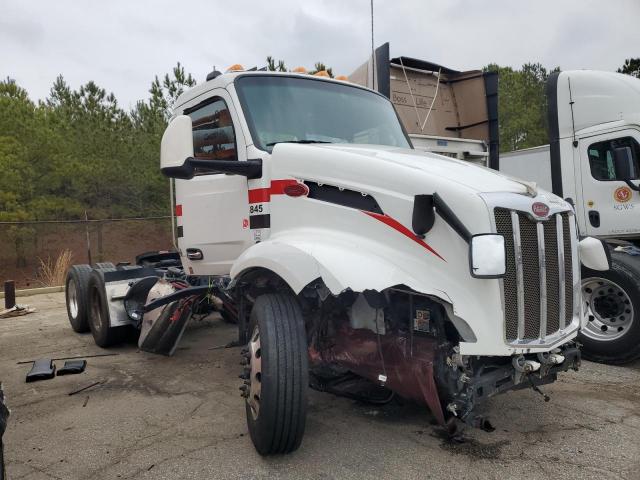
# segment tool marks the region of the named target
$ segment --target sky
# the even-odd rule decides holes
[[[179,60],[200,83],[214,67],[223,70],[238,62],[246,67],[263,66],[268,55],[284,60],[289,69],[301,65],[310,68],[319,60],[332,67],[335,74],[349,74],[365,61],[371,50],[370,0],[314,0],[300,1],[278,0],[193,0],[189,1],[141,0],[0,0],[0,78],[11,77],[27,90],[33,99],[45,99],[57,75],[62,74],[74,89],[90,80],[116,95],[122,107],[131,108],[137,100],[148,98],[148,90],[154,77],[169,72]],[[640,57],[640,0],[374,0],[374,39],[376,46],[389,41],[392,56],[412,56],[461,70],[478,69],[491,62],[516,67],[528,62],[539,62],[548,68],[616,70],[628,57]]]

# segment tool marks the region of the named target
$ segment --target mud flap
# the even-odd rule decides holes
[[[196,297],[190,296],[172,302],[154,309],[144,314],[142,321],[140,337],[138,343],[140,349],[147,352],[171,356],[174,352],[186,326],[187,322],[191,315],[192,307]],[[164,280],[159,280],[150,290],[147,299],[147,304],[173,293],[177,290],[172,284]]]

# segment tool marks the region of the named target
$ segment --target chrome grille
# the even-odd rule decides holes
[[[548,220],[539,222],[534,220],[523,212],[497,207],[494,212],[497,233],[504,236],[507,255],[506,271],[503,283],[505,318],[505,335],[508,342],[541,340],[570,324],[573,313],[572,266],[571,241],[568,211],[552,215]]]

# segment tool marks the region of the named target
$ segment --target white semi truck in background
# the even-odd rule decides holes
[[[373,86],[392,101],[415,147],[483,164],[483,157],[472,153],[469,142],[487,146],[485,166],[532,183],[565,199],[574,205],[580,235],[602,238],[611,250],[613,268],[606,272],[595,272],[585,267],[582,271],[582,288],[588,321],[579,336],[585,358],[608,363],[624,363],[640,358],[640,214],[640,79],[616,73],[589,71],[570,71],[552,74],[546,88],[550,144],[536,148],[499,154],[497,77],[495,73],[477,71],[461,72],[420,60],[406,57],[389,58],[389,47],[387,43],[375,51],[375,63],[370,60],[351,75],[350,80],[363,85]]]

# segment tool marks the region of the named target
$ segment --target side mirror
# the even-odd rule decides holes
[[[506,256],[505,241],[503,235],[489,234],[480,234],[472,237],[470,244],[470,267],[471,275],[476,278],[499,278],[505,275],[506,269]]]
[[[173,178],[193,178],[193,167],[189,166],[187,160],[193,157],[194,153],[192,126],[191,118],[185,115],[180,115],[172,120],[167,127],[163,135],[161,142],[161,170],[164,175]]]
[[[262,159],[241,161],[233,160],[211,160],[194,158],[194,150],[191,118],[185,115],[180,115],[173,119],[164,132],[161,143],[161,170],[164,175],[171,178],[186,179],[193,178],[196,168],[201,169],[207,173],[218,173],[242,175],[250,179],[260,178],[262,174]]]
[[[592,237],[587,237],[579,242],[579,251],[582,264],[587,268],[598,271],[605,271],[610,269],[611,263],[611,255],[609,249],[603,241]]]

